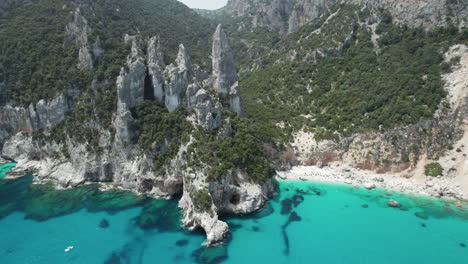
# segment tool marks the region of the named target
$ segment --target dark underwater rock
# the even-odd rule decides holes
[[[106,219],[102,219],[99,225],[99,227],[104,228],[108,228],[109,226],[110,225],[108,220]]]
[[[296,207],[304,201],[304,197],[300,195],[294,195],[292,198],[292,199],[294,206],[295,207]]]
[[[293,204],[293,200],[289,199],[283,199],[281,203],[281,212],[279,212],[283,215],[286,215],[290,213],[291,212],[293,208],[292,209]]]
[[[113,252],[109,258],[103,263],[106,264],[120,264],[124,262],[121,262],[120,257],[116,254],[118,253]]]
[[[143,257],[145,253],[146,243],[142,238],[136,237],[129,242],[124,245],[120,250],[112,252],[108,259],[103,264],[117,264],[138,263],[143,263]]]
[[[139,227],[143,229],[157,229],[162,232],[165,231],[177,231],[181,229],[180,224],[181,218],[181,214],[177,207],[177,202],[172,200],[151,200],[145,203],[142,211],[140,215],[136,218],[136,222]]]
[[[196,250],[192,253],[192,257],[196,260],[196,263],[205,264],[216,264],[221,263],[226,260],[228,259],[227,249],[225,245],[219,245],[215,247],[206,247],[200,248]]]
[[[257,232],[259,232],[260,228],[257,226],[253,226],[252,229],[252,231]]]
[[[119,190],[100,191],[98,185],[88,185],[66,190],[57,190],[52,184],[43,184],[39,185],[32,185],[30,188],[30,199],[25,207],[26,218],[38,221],[44,221],[52,218],[76,212],[82,209],[86,208],[91,212],[105,211],[109,213],[112,213],[139,205],[145,201],[146,197],[133,194],[131,192]]]
[[[242,225],[241,224],[233,223],[229,223],[230,230],[235,231],[240,229],[241,227],[242,229]]]
[[[426,228],[427,226],[425,223],[421,223],[421,227]]]
[[[256,212],[250,216],[247,217],[252,218],[256,219],[254,221],[261,218],[266,217],[274,213],[274,209],[271,203],[269,202],[267,202],[264,207],[260,210]]]
[[[292,222],[298,222],[302,220],[302,219],[296,212],[292,212],[289,217],[289,223]]]
[[[184,246],[188,245],[189,241],[186,239],[182,239],[175,242],[176,246],[180,247],[184,247]]]
[[[460,245],[461,247],[466,248],[466,244],[462,243],[460,243]]]
[[[364,204],[360,207],[365,208],[369,208],[369,205],[365,204]]]
[[[426,213],[422,212],[415,212],[414,214],[415,216],[424,220],[427,220],[429,217]]]

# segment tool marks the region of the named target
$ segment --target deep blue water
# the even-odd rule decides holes
[[[156,201],[122,192],[101,193],[90,187],[69,191],[54,191],[51,187],[30,186],[31,179],[27,177],[17,181],[0,181],[0,263],[22,264],[31,263],[182,263],[317,263],[390,263],[395,264],[468,263],[468,209],[465,203],[459,210],[452,203],[380,190],[369,191],[346,186],[304,182],[279,181],[279,195],[269,203],[265,210],[252,216],[226,218],[232,228],[231,240],[222,247],[207,250],[200,246],[205,236],[200,232],[190,233],[179,228],[180,220],[176,201]],[[395,199],[402,203],[403,208],[391,208],[387,206],[388,199]],[[68,252],[63,251],[70,246],[75,247]]]

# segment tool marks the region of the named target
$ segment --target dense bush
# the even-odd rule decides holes
[[[315,62],[306,63],[301,60],[290,61],[283,51],[281,62],[270,63],[253,72],[245,73],[241,75],[241,84],[247,116],[262,128],[260,133],[265,137],[271,137],[287,141],[290,133],[303,127],[314,132],[317,139],[336,139],[358,132],[381,131],[431,118],[446,94],[441,76],[451,66],[443,63],[443,53],[450,45],[467,41],[465,34],[452,27],[427,31],[421,28],[411,28],[392,24],[391,19],[379,24],[376,32],[380,35],[378,51],[372,42],[370,30],[364,27],[357,28],[352,46],[346,49],[338,56],[317,57]],[[319,47],[328,47],[314,41],[315,35],[304,41],[296,34],[289,37],[297,40],[288,42],[290,49],[306,51],[312,51]],[[332,26],[321,27],[320,38],[327,38],[323,34],[330,34],[333,40],[340,40]],[[349,34],[350,27],[342,29],[342,34]],[[283,121],[286,125],[284,129],[277,127]],[[303,28],[301,32],[302,36],[308,35]],[[342,17],[351,24],[347,15]],[[311,30],[318,27],[311,24]],[[337,15],[334,19],[341,17]]]
[[[436,163],[431,163],[425,166],[425,175],[433,177],[442,176],[443,172],[443,168],[439,163],[435,162]]]
[[[139,132],[138,143],[143,152],[152,151],[156,152],[153,163],[153,167],[156,171],[160,169],[176,156],[181,144],[188,142],[190,133],[192,130],[192,125],[186,119],[188,111],[183,108],[178,108],[175,112],[169,113],[164,104],[158,101],[146,100],[137,105],[134,116],[135,116]]]
[[[212,214],[212,200],[211,195],[207,189],[202,189],[189,193],[196,211],[199,212],[203,213],[204,212]]]
[[[233,135],[228,137],[220,137],[216,135],[207,135],[207,131],[199,129],[195,135],[196,140],[189,148],[187,152],[191,155],[191,167],[196,167],[201,163],[209,165],[208,174],[208,180],[213,181],[220,181],[234,169],[239,168],[249,175],[252,180],[258,182],[263,182],[267,179],[272,176],[274,172],[260,147],[260,139],[256,136],[259,128],[252,122],[244,118],[237,117],[232,120]]]

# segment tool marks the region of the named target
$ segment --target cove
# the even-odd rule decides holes
[[[247,216],[224,217],[231,227],[232,234],[226,244],[215,248],[205,249],[199,245],[205,240],[202,232],[189,232],[180,228],[180,215],[176,200],[160,201],[117,190],[102,192],[95,186],[86,186],[71,190],[58,191],[49,185],[33,185],[31,176],[12,181],[0,180],[0,263],[133,263],[137,264],[154,263],[406,263],[465,263],[468,258],[468,207],[448,201],[438,200],[381,190],[371,191],[340,185],[296,181],[278,181],[278,195],[260,212]],[[402,204],[402,208],[392,208],[387,206],[388,199],[395,199]],[[67,247],[73,247],[70,251],[64,252]],[[0,170],[7,170],[2,166]]]

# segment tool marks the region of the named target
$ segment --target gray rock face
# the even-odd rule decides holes
[[[223,30],[221,25],[218,25],[213,37],[212,58],[213,71],[212,75],[213,81],[213,86],[216,92],[220,94],[228,97],[230,109],[238,114],[242,113],[241,99],[237,73],[235,68],[233,55],[229,46],[227,37]]]
[[[194,95],[190,97],[190,105],[195,111],[197,115],[199,124],[207,128],[212,129],[220,127],[222,123],[221,112],[222,107],[219,103],[214,101],[205,89],[200,89],[199,87],[195,87],[195,85],[191,85],[188,90],[190,93],[194,93]]]
[[[157,36],[145,42],[148,46],[146,57],[142,51],[140,37],[125,35],[125,42],[132,44],[130,53],[127,58],[126,67],[122,69],[116,81],[117,91],[117,107],[113,121],[115,135],[107,128],[101,127],[97,124],[90,124],[99,134],[98,146],[102,151],[89,151],[87,142],[78,142],[70,136],[59,143],[40,138],[37,142],[27,133],[16,133],[22,131],[31,132],[39,128],[46,128],[63,121],[69,108],[63,94],[48,102],[42,100],[26,109],[22,108],[4,107],[0,110],[0,135],[5,141],[1,156],[17,161],[19,169],[32,169],[39,180],[53,180],[64,186],[74,186],[87,182],[106,183],[158,197],[168,197],[178,194],[184,194],[179,204],[184,213],[183,224],[190,229],[201,227],[207,232],[207,246],[222,241],[228,234],[229,228],[226,223],[218,219],[218,213],[247,213],[258,210],[263,206],[271,192],[272,182],[263,185],[253,183],[240,171],[227,175],[227,179],[222,183],[210,184],[204,172],[209,166],[201,164],[202,168],[188,168],[187,151],[194,138],[184,145],[180,146],[177,155],[162,168],[152,168],[155,156],[168,147],[171,142],[166,142],[157,147],[145,152],[135,143],[138,133],[135,128],[131,109],[145,98],[145,81],[149,77],[155,98],[164,102],[169,111],[173,111],[178,107],[183,107],[193,110],[187,120],[208,129],[224,128],[219,132],[219,136],[228,136],[233,132],[229,120],[223,120],[221,112],[222,107],[219,96],[227,96],[230,109],[238,113],[242,111],[240,92],[233,60],[225,35],[219,27],[216,33],[213,48],[215,56],[213,60],[217,66],[212,77],[193,64],[184,46],[180,45],[178,55],[174,63],[165,67],[162,51]],[[190,193],[201,188],[208,190],[214,199],[209,213],[196,211]],[[221,84],[223,92],[213,89],[214,80]],[[239,202],[231,203],[232,196],[239,197]]]
[[[422,26],[428,28],[447,25],[447,21],[451,21],[461,27],[466,26],[468,19],[468,6],[465,1],[431,0],[407,1],[409,0],[274,0],[270,1],[248,0],[229,0],[227,6],[221,10],[222,12],[241,17],[250,17],[253,27],[265,27],[283,33],[289,33],[297,31],[300,27],[319,17],[328,11],[330,7],[338,3],[366,5],[376,12],[381,8],[388,10],[392,15],[397,23],[407,24],[411,26]]]
[[[93,44],[92,49],[92,51],[94,58],[99,58],[103,56],[104,52],[103,48],[101,46],[101,42],[99,36],[98,36]]]
[[[136,106],[138,102],[141,102],[144,98],[144,92],[146,73],[147,68],[144,60],[142,56],[142,52],[137,38],[126,35],[125,38],[125,42],[132,42],[131,52],[127,59],[128,73],[123,67],[117,79],[116,86],[117,84],[117,95],[118,99],[117,106],[117,113],[114,122],[116,130],[116,142],[128,144],[135,135],[135,131],[133,129],[134,120],[131,113],[130,109]]]
[[[164,59],[159,38],[160,37],[152,37],[148,43],[148,56],[147,60],[148,66],[148,72],[151,78],[152,85],[153,89],[153,94],[156,99],[160,101],[164,102],[165,98],[164,99],[165,94],[164,89],[164,81],[163,74],[165,67]]]
[[[129,69],[127,73],[123,67],[121,70],[120,75],[117,80],[117,84],[118,96],[119,100],[125,103],[129,109],[135,107],[138,103],[144,99],[144,92],[146,72],[147,69],[138,40],[134,37],[131,37],[127,35],[125,39],[127,43],[130,40],[132,44],[131,53],[127,58],[127,65]]]
[[[179,106],[183,106],[185,100],[184,95],[186,94],[187,88],[189,84],[192,80],[193,74],[193,70],[190,58],[187,53],[185,47],[181,44],[179,47],[179,51],[175,63],[170,65],[166,68],[164,72],[164,76],[166,80],[165,85],[165,102],[167,109],[171,112],[175,111]]]
[[[71,106],[67,101],[63,94],[61,94],[49,101],[41,100],[35,105],[31,104],[28,108],[19,107],[15,107],[8,105],[5,106],[0,109],[0,145],[5,142],[6,139],[20,132],[26,132],[30,133],[37,129],[50,127],[59,123],[64,120],[67,112],[71,110]]]
[[[88,34],[91,33],[91,29],[88,25],[86,18],[82,14],[79,6],[75,11],[73,21],[69,23],[66,27],[66,32],[67,36],[64,45],[66,46],[73,41],[77,43],[80,47],[78,57],[79,61],[77,67],[80,69],[93,69],[93,59],[90,50],[88,38]]]
[[[218,93],[226,95],[230,93],[230,89],[238,80],[237,73],[235,69],[234,63],[234,59],[230,48],[228,44],[227,37],[222,28],[219,24],[213,37],[212,54],[212,60],[213,76],[215,79],[213,84],[215,89]]]

